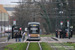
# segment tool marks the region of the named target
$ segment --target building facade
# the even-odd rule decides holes
[[[3,6],[4,5],[0,5],[0,33],[4,32],[5,29],[4,28],[8,26],[9,26],[9,17],[10,17],[8,13]]]
[[[8,13],[3,6],[4,5],[0,5],[0,26],[6,25],[6,27],[9,23],[8,24],[9,18],[9,14]]]

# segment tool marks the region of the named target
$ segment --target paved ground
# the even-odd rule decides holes
[[[0,38],[0,50],[4,50],[2,49],[9,44],[11,43],[6,43],[7,37],[3,37],[5,38]]]
[[[12,33],[6,33],[4,34],[0,34],[0,38],[2,36],[7,36]]]
[[[6,42],[7,38],[8,37],[2,37],[4,38],[0,38],[0,42]]]
[[[53,39],[50,37],[41,37],[40,43],[41,42],[55,42],[53,43],[58,42],[60,42]],[[14,40],[16,39],[11,39],[6,43],[18,43]],[[20,42],[29,42],[25,40],[28,38],[26,37],[27,38],[23,41]],[[38,42],[38,41],[37,40],[37,42]]]
[[[62,39],[58,38],[57,38],[59,41],[64,42],[75,42],[75,38],[67,39],[69,38],[63,38],[65,39],[61,38]]]
[[[61,38],[62,39],[54,37],[55,39],[50,38],[52,37],[41,37],[41,40],[39,41],[44,42],[75,42],[75,38],[67,39],[69,38],[63,38],[65,39]],[[7,40],[7,38],[0,38],[0,44],[2,42],[6,43],[16,43],[15,39],[11,39],[7,42],[6,42]],[[26,42],[27,36],[26,39],[23,41],[20,42]],[[57,39],[59,41],[54,40]]]
[[[4,50],[4,47],[10,44],[11,43],[0,43],[0,50]]]

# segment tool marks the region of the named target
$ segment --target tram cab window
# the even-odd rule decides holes
[[[29,33],[32,34],[38,34],[39,32],[39,25],[35,26],[31,26],[31,24],[29,28]]]
[[[15,29],[12,31],[17,32],[19,31],[18,28],[13,28]]]

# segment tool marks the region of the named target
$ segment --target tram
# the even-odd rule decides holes
[[[12,28],[12,39],[16,37],[14,36],[19,32],[21,35],[21,29],[23,29],[17,26],[18,25],[13,25]]]
[[[28,39],[26,40],[40,40],[40,31],[39,33],[40,29],[40,23],[38,22],[29,22],[28,25]]]

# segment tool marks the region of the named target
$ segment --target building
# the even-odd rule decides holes
[[[13,16],[13,12],[16,10],[14,9],[16,5],[5,4],[7,5],[3,5],[3,6],[10,16]]]
[[[9,19],[10,17],[8,13],[3,6],[4,5],[0,5],[0,33],[4,32],[5,29],[4,28],[8,26],[9,26]]]
[[[9,14],[8,13],[3,6],[4,5],[0,5],[0,26],[5,26],[3,25],[7,26],[9,23],[8,24],[9,18]]]
[[[34,2],[34,1],[38,2],[45,1],[45,2],[50,0],[26,0],[24,1],[29,1]]]

